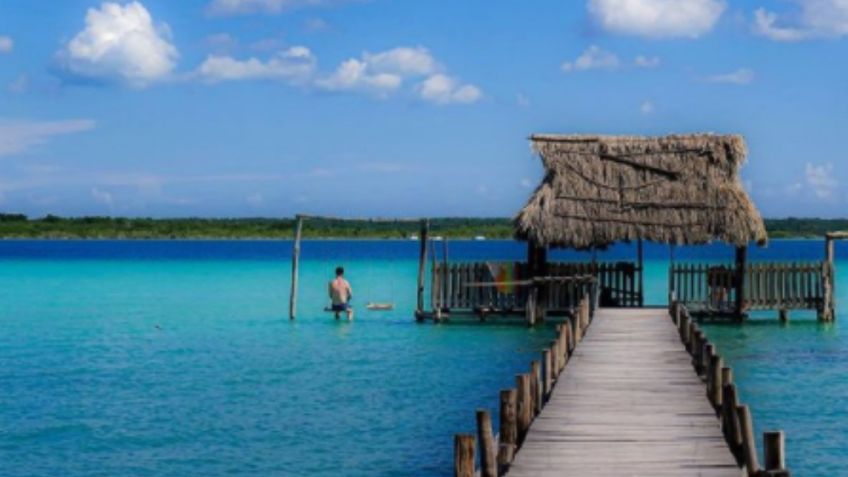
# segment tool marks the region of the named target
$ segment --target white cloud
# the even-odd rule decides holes
[[[450,104],[454,103],[469,104],[478,101],[482,96],[480,89],[473,85],[467,84],[462,84],[455,79],[443,74],[434,74],[421,83],[418,88],[419,95],[422,99],[439,104]]]
[[[92,197],[95,201],[99,202],[108,206],[112,206],[113,202],[113,198],[111,193],[107,191],[103,191],[95,187],[91,189],[91,193]]]
[[[652,114],[655,110],[655,108],[654,104],[650,101],[646,101],[641,104],[640,108],[640,112],[645,115],[647,115]]]
[[[796,0],[800,8],[800,14],[793,15],[794,19],[790,25],[778,25],[780,18],[777,14],[760,8],[755,11],[753,29],[755,33],[776,41],[797,41],[814,38],[838,38],[848,35],[848,0]]]
[[[528,178],[524,178],[520,181],[520,185],[525,188],[533,188],[534,184],[532,180]]]
[[[838,181],[833,177],[834,173],[833,165],[829,163],[822,165],[814,165],[808,162],[805,166],[805,177],[806,183],[810,188],[815,196],[820,199],[829,199],[833,197],[835,192],[839,185]]]
[[[729,73],[709,76],[704,79],[708,82],[719,83],[727,83],[731,84],[744,85],[752,83],[755,79],[755,75],[754,71],[748,68],[742,68]]]
[[[321,6],[343,3],[357,0],[212,0],[207,7],[207,13],[214,16],[219,16],[242,15],[263,13],[264,14],[278,14],[298,7]]]
[[[619,58],[613,53],[606,51],[595,45],[592,45],[573,61],[563,63],[561,67],[564,72],[583,71],[594,69],[612,70],[617,68],[620,63]]]
[[[36,121],[24,121],[0,120],[0,157],[13,155],[24,152],[34,147],[44,143],[52,137],[91,130],[96,126],[95,121],[84,119],[40,122]]]
[[[319,88],[331,91],[360,90],[371,91],[383,96],[395,91],[403,84],[403,78],[399,75],[393,74],[372,72],[366,62],[356,59],[348,59],[339,65],[334,73],[327,77],[317,80],[316,84]]]
[[[0,53],[10,53],[14,48],[14,43],[13,39],[7,36],[0,36]]]
[[[253,57],[243,60],[236,59],[230,56],[220,55],[210,55],[198,68],[196,74],[205,81],[212,83],[227,81],[254,80],[258,79],[279,80],[289,81],[293,83],[303,83],[313,75],[316,65],[316,59],[308,48],[300,46],[295,46],[279,53],[265,61]]]
[[[657,38],[672,37],[696,38],[710,31],[725,10],[727,4],[722,0],[588,0],[588,11],[605,30],[616,33]]]
[[[639,55],[634,58],[634,63],[637,67],[644,68],[655,68],[659,66],[662,60],[657,56],[649,57],[643,55]]]
[[[376,53],[365,52],[360,58],[350,58],[341,63],[332,74],[318,79],[314,83],[316,87],[330,91],[364,91],[382,97],[387,97],[400,89],[407,80],[422,79],[416,88],[419,98],[440,104],[461,103],[474,103],[482,97],[482,93],[478,87],[470,84],[464,84],[444,73],[444,69],[425,47],[400,47],[389,50]]]
[[[405,47],[399,47],[387,51],[375,54],[371,54],[366,52],[363,56],[365,61],[375,72],[403,75],[426,75],[434,73],[437,70],[438,66],[435,60],[426,48],[420,47],[413,48]]]
[[[178,56],[177,50],[170,42],[170,32],[167,24],[155,25],[149,12],[141,3],[134,1],[125,5],[107,2],[103,3],[100,8],[89,8],[85,19],[86,27],[71,40],[57,55],[60,65],[71,75],[92,79],[124,82],[137,88],[168,77],[175,67]]]

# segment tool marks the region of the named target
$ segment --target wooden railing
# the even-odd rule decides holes
[[[807,309],[822,310],[826,304],[825,298],[832,272],[827,262],[813,262],[809,263],[750,263],[745,266],[743,277],[743,311],[780,309]],[[684,264],[674,264],[669,272],[670,288],[681,303],[694,312],[733,312],[736,306],[737,276],[734,266],[725,264]]]
[[[532,277],[525,262],[499,262],[437,263],[431,267],[431,309],[446,312],[454,311],[500,313],[523,313],[532,289],[528,284],[498,287],[490,267],[508,266],[515,271],[510,280],[521,281],[541,277]],[[546,283],[540,287],[539,303],[549,312],[568,312],[578,305],[581,298],[590,292],[591,280],[555,280],[559,278],[569,278],[592,277],[598,288],[600,306],[638,307],[643,305],[643,289],[640,270],[636,265],[627,262],[609,263],[553,263],[547,264]]]
[[[566,322],[556,326],[556,338],[541,354],[541,360],[530,362],[530,372],[517,375],[515,388],[500,391],[499,433],[494,435],[490,413],[485,409],[476,410],[477,434],[457,434],[454,438],[454,475],[460,477],[497,477],[503,475],[512,463],[516,453],[523,442],[532,422],[546,405],[557,382],[575,348],[581,341],[592,321],[593,314],[589,295],[583,295],[580,299],[576,314]],[[475,450],[478,439],[480,444],[480,467],[478,474],[475,469]]]
[[[764,458],[765,467],[760,467],[751,414],[748,406],[739,403],[736,386],[733,382],[732,368],[726,366],[714,346],[692,318],[688,309],[682,302],[672,301],[670,308],[670,316],[677,327],[681,340],[690,354],[695,371],[705,380],[707,396],[719,419],[723,435],[730,450],[740,467],[745,468],[747,477],[789,477],[790,473],[785,464],[785,444],[783,431],[766,431],[763,436]]]

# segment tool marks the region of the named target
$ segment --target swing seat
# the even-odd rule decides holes
[[[369,302],[366,306],[367,309],[373,311],[389,311],[394,310],[394,303],[371,303]]]
[[[331,308],[333,307],[329,306],[325,306],[323,310],[325,312],[330,312],[335,313],[336,311]],[[349,310],[353,310],[353,306],[349,306],[348,308]],[[344,311],[339,312],[342,313],[344,313]]]

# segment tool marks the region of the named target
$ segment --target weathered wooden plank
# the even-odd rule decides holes
[[[513,476],[580,475],[584,476],[629,475],[669,476],[673,475],[740,476],[741,471],[726,444],[715,411],[708,401],[704,386],[692,370],[689,356],[682,345],[676,327],[660,310],[630,309],[605,309],[598,312],[583,341],[575,349],[566,372],[562,374],[545,407],[533,423],[507,474]],[[697,269],[688,265],[689,274],[679,283],[691,282]]]

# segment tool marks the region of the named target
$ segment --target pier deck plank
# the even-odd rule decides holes
[[[584,339],[577,347],[543,411],[535,420],[508,474],[513,477],[536,476],[741,476],[742,473],[725,443],[715,414],[707,399],[705,385],[696,375],[675,328],[663,310],[651,309],[603,309],[598,311]]]

